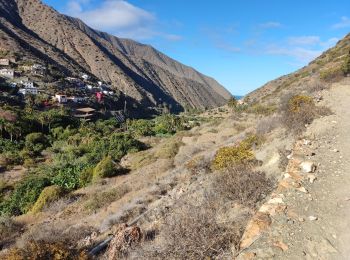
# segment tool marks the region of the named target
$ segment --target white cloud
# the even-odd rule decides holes
[[[294,45],[292,46],[299,45],[316,45],[320,43],[320,37],[318,36],[302,36],[298,37],[289,37],[288,40],[287,39],[289,45]]]
[[[177,42],[175,41],[180,41],[184,38],[182,36],[173,34],[166,34],[165,33],[164,38],[170,41],[172,41]]]
[[[332,26],[333,29],[338,29],[349,28],[350,26],[350,18],[346,17],[348,16],[343,16],[342,18],[341,16],[341,20],[340,22],[333,25]]]
[[[81,1],[73,0],[75,1],[70,1],[68,6],[73,9],[68,10],[70,14],[78,17],[94,28],[102,30],[123,30],[128,28],[132,28],[136,26],[143,26],[147,25],[155,20],[155,18],[153,14],[135,6],[134,6],[123,0],[112,0],[104,1],[101,6],[95,9],[84,11],[83,6],[87,1]]]
[[[307,63],[318,57],[322,52],[321,50],[316,50],[300,47],[290,48],[271,45],[266,48],[266,49],[265,53],[271,55],[286,56],[291,57],[299,62],[306,63]]]
[[[282,24],[278,22],[270,21],[268,22],[259,24],[259,26],[258,27],[263,29],[267,29],[280,28],[282,27]]]
[[[72,16],[79,18],[91,27],[95,29],[113,34],[119,37],[130,38],[138,40],[142,40],[152,38],[158,36],[170,41],[178,41],[182,39],[181,36],[173,34],[165,34],[156,29],[157,25],[157,20],[155,15],[148,11],[135,6],[124,0],[107,0],[101,1],[100,5],[92,9],[87,7],[91,0],[72,0],[68,3],[66,13]]]

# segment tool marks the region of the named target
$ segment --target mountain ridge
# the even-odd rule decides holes
[[[79,71],[85,71],[106,82],[110,82],[117,89],[123,92],[145,106],[156,106],[164,102],[179,110],[185,107],[201,108],[210,107],[216,107],[225,104],[231,95],[226,89],[213,79],[202,74],[190,67],[180,63],[151,47],[128,39],[121,39],[103,32],[96,31],[78,19],[61,14],[52,8],[44,4],[39,0],[0,0],[0,12],[4,15],[0,18],[4,26],[0,33],[9,36],[7,41],[11,42],[10,46],[17,46],[22,52],[30,48],[20,48],[19,39],[6,33],[7,28],[37,50],[33,56],[46,56],[70,74],[75,74]],[[0,43],[0,47],[4,48],[5,43]],[[74,64],[74,68],[70,64]]]

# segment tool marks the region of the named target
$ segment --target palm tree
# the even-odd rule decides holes
[[[4,128],[5,126],[5,120],[1,118],[0,119],[0,130],[1,136],[2,138]]]
[[[5,130],[10,136],[11,143],[13,140],[13,136],[16,130],[17,130],[14,124],[10,122],[6,122],[5,125]]]

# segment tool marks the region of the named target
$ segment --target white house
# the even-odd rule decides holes
[[[84,74],[80,77],[85,80],[89,80],[90,77],[88,76],[90,75]]]
[[[8,59],[0,59],[0,65],[5,66],[9,66],[10,64],[10,60]]]
[[[10,85],[9,86],[13,88],[17,87],[17,83],[12,82],[8,84]]]
[[[60,103],[67,103],[67,96],[65,95],[60,94],[56,94],[55,97],[56,100]]]
[[[86,101],[85,100],[85,98],[83,97],[73,96],[74,97],[69,97],[67,98],[75,103],[78,103]]]
[[[23,88],[34,88],[34,82],[28,81],[24,81],[23,79],[20,83],[25,87]]]
[[[10,69],[0,69],[0,75],[3,76],[7,78],[12,78],[10,79],[14,78],[15,72],[14,70]]]
[[[35,87],[27,87],[19,89],[19,91],[18,92],[24,95],[24,96],[29,94],[33,95],[37,95],[38,93],[38,89]]]

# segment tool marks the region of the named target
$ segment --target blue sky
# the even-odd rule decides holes
[[[302,67],[325,50],[335,45],[337,41],[350,32],[350,0],[221,0],[214,1],[208,0],[42,0],[60,12],[80,18],[92,27],[121,37],[130,38],[153,46],[171,57],[204,73],[215,78],[235,95],[245,94],[261,86],[268,81]]]

